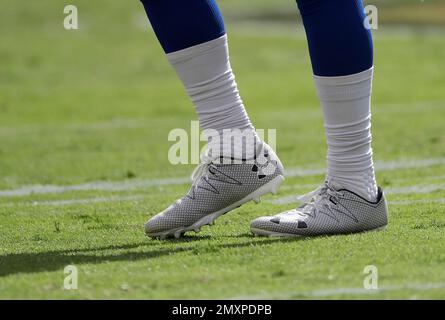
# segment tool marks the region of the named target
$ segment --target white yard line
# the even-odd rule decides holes
[[[54,200],[36,201],[22,201],[14,203],[9,202],[9,203],[0,204],[0,207],[7,207],[9,208],[19,206],[63,206],[83,204],[85,205],[97,203],[114,202],[122,202],[140,200],[145,198],[147,196],[138,195],[133,196],[123,196],[103,197],[99,197],[79,199]]]
[[[181,185],[189,182],[190,178],[172,178],[170,179],[163,179],[131,180],[112,182],[92,182],[83,184],[62,186],[50,185],[38,185],[26,186],[16,189],[6,190],[0,191],[0,197],[26,196],[36,194],[55,194],[76,191],[123,191],[148,188],[151,187],[166,186]]]
[[[0,204],[0,207],[30,206],[63,206],[83,204],[87,205],[89,204],[109,202],[121,202],[141,200],[147,197],[139,194],[139,196],[124,196],[104,197],[100,197],[81,199],[56,200],[38,201],[23,201],[15,203],[10,203]],[[437,199],[428,199],[412,200],[390,201],[389,202],[390,205],[405,205],[437,203],[441,204],[445,202],[445,198],[439,198]],[[273,201],[266,201],[269,203],[278,204]],[[296,200],[288,203],[296,203]]]
[[[422,184],[420,185],[409,186],[403,187],[399,187],[389,188],[385,190],[386,195],[387,194],[411,194],[409,193],[421,194],[432,193],[430,192],[445,190],[445,184],[438,184],[426,185]]]
[[[440,191],[445,190],[445,184],[441,184],[427,185],[421,184],[423,185],[417,185],[405,187],[389,188],[384,190],[386,195],[395,194],[425,194],[430,193],[436,191]],[[274,199],[266,202],[278,205],[283,205],[293,203],[297,203],[299,195],[288,195],[290,196],[285,196]],[[403,204],[414,204],[415,202],[406,201]],[[428,201],[433,201],[433,199],[429,200],[425,198],[425,203],[428,203]],[[389,202],[392,204],[402,204],[396,202]],[[416,201],[415,199],[411,201]]]
[[[89,204],[93,203],[114,202],[119,202],[139,200],[145,197],[141,196],[118,196],[116,197],[102,197],[82,199],[59,200],[51,201],[39,201],[29,202],[29,204],[35,206],[44,205],[61,206],[77,204]]]
[[[421,291],[426,291],[436,289],[445,289],[445,283],[425,283],[423,284],[393,285],[389,286],[383,286],[376,290],[369,290],[362,288],[342,288],[324,289],[308,291],[297,291],[273,294],[269,294],[240,296],[229,298],[234,300],[243,299],[253,300],[270,299],[289,299],[301,297],[325,297],[337,295],[372,295],[386,292],[406,290]]]
[[[100,191],[123,191],[139,189],[143,189],[151,187],[180,185],[189,183],[189,178],[185,177],[179,178],[153,179],[138,179],[113,182],[106,182],[102,181],[73,185],[60,186],[54,185],[38,185],[24,186],[16,189],[4,190],[0,190],[0,197],[4,197],[27,196],[35,194],[55,194],[76,191],[89,191],[93,190]],[[435,165],[445,165],[445,158],[430,158],[432,159],[406,160],[382,162],[376,162],[376,171],[388,171],[402,169],[429,167]],[[306,168],[292,168],[285,171],[287,177],[304,177],[324,174],[325,168],[310,169]]]
[[[389,201],[390,206],[391,205],[405,205],[422,204],[426,204],[433,203],[437,204],[437,203],[441,204],[445,203],[445,198],[438,198],[436,199],[428,199],[410,200],[391,201]]]

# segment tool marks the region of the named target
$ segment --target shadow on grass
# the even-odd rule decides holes
[[[246,239],[246,241],[231,243],[210,242],[200,243],[202,241],[209,240],[210,236],[186,236],[180,239],[164,241],[157,240],[140,242],[131,244],[115,245],[67,250],[63,250],[35,253],[25,253],[9,254],[0,256],[0,277],[23,273],[49,272],[58,270],[62,270],[68,265],[97,264],[108,262],[131,261],[135,261],[155,259],[174,254],[185,252],[190,252],[198,254],[215,253],[222,249],[238,248],[267,245],[272,243],[298,241],[298,239],[264,238],[253,238],[250,236],[242,234],[238,239]],[[123,250],[136,250],[140,251],[119,252]]]

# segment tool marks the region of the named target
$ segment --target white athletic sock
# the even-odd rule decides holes
[[[216,130],[221,136],[224,130],[236,129],[243,130],[245,135],[252,136],[255,142],[258,138],[247,114],[240,96],[230,63],[227,36],[225,35],[219,38],[175,52],[167,54],[168,59],[182,81],[188,94],[193,102],[199,117],[201,129],[211,132],[206,135],[214,138]],[[220,147],[222,154],[227,157],[233,157],[233,143],[224,143],[225,138],[209,139],[209,149],[216,149]],[[255,153],[255,145],[245,144],[234,149],[238,149],[243,148],[242,157],[252,158]]]
[[[372,158],[371,112],[370,108],[373,72],[373,68],[357,74],[338,77],[326,77],[314,76],[325,119],[325,127],[328,147],[327,160],[327,179],[336,183],[364,197],[370,201],[375,201],[378,194]]]

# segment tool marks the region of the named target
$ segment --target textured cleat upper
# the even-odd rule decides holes
[[[311,236],[335,234],[343,234],[361,232],[381,228],[387,225],[388,221],[387,208],[385,197],[381,189],[379,188],[378,196],[375,202],[368,201],[355,193],[345,189],[336,190],[325,185],[314,197],[311,201],[295,209],[284,212],[275,216],[263,217],[258,218],[252,221],[251,228],[253,233],[263,235],[292,236]]]
[[[234,163],[231,160],[230,163],[222,162],[221,159],[209,161],[205,168],[205,173],[200,176],[185,196],[160,213],[155,216],[146,223],[145,228],[146,233],[151,236],[156,236],[162,233],[189,228],[207,216],[212,215],[218,216],[232,209],[231,207],[274,179],[283,174],[283,169],[281,164],[273,151],[266,144],[256,158],[248,161],[241,161]],[[213,219],[210,219],[206,224],[211,223]]]

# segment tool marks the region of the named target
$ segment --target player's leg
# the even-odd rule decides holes
[[[194,104],[198,114],[201,127],[209,137],[209,150],[202,158],[203,162],[193,173],[193,185],[187,195],[159,214],[148,221],[145,227],[147,234],[154,237],[180,236],[184,232],[192,230],[198,231],[202,225],[210,224],[219,216],[251,200],[258,200],[261,195],[275,190],[283,179],[282,166],[275,154],[267,145],[259,140],[244,108],[230,64],[228,46],[223,19],[215,0],[142,0],[148,17],[169,61],[183,83],[187,92]]]
[[[381,191],[377,187],[374,171],[371,143],[371,112],[370,108],[373,71],[373,48],[370,30],[365,27],[365,16],[362,0],[297,0],[306,32],[316,86],[324,115],[328,148],[327,157],[327,183],[304,199],[305,204],[299,208],[274,217],[263,217],[252,222],[252,231],[259,234],[310,235],[355,232],[379,228],[387,224],[387,212],[385,199]]]

